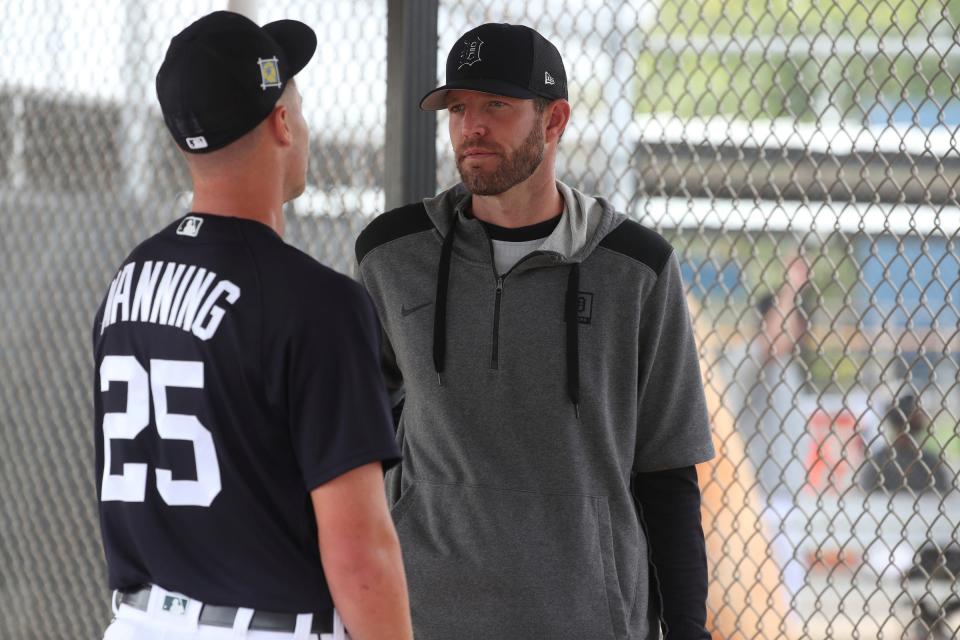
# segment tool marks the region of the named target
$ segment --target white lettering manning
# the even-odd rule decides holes
[[[209,340],[217,331],[226,313],[225,305],[233,305],[241,295],[240,287],[227,280],[217,280],[217,274],[202,267],[161,261],[146,261],[135,278],[137,264],[132,262],[124,266],[111,283],[106,299],[101,326],[101,333],[116,322],[150,322],[155,324],[172,326],[191,333],[203,340]]]

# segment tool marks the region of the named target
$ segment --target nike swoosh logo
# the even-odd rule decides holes
[[[428,306],[432,305],[432,302],[427,302],[413,307],[407,308],[404,304],[401,309],[401,314],[403,318],[419,310]]]

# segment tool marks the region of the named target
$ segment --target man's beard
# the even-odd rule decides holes
[[[544,135],[539,123],[535,122],[529,134],[516,150],[505,157],[501,156],[501,161],[498,167],[491,172],[484,172],[480,170],[464,171],[463,164],[466,159],[460,156],[457,160],[457,167],[463,182],[472,194],[485,196],[501,194],[530,177],[542,162],[544,154]],[[481,149],[490,149],[481,145]],[[500,152],[498,148],[491,151]]]

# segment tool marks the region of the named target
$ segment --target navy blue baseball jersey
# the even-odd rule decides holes
[[[96,464],[101,526],[111,589],[128,589],[150,582],[208,603],[285,612],[320,612],[333,607],[323,574],[310,490],[366,462],[382,461],[386,467],[400,459],[379,363],[380,330],[375,311],[362,287],[287,244],[270,227],[250,220],[191,213],[142,243],[125,259],[96,315],[94,327]]]

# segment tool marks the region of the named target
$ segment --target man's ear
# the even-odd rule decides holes
[[[547,125],[545,133],[545,141],[548,142],[558,141],[562,135],[569,121],[571,113],[571,108],[569,102],[563,99],[558,99],[547,105]]]
[[[289,124],[289,113],[286,107],[282,104],[278,103],[268,117],[268,128],[271,134],[278,143],[283,146],[287,146],[292,143],[293,137]]]

